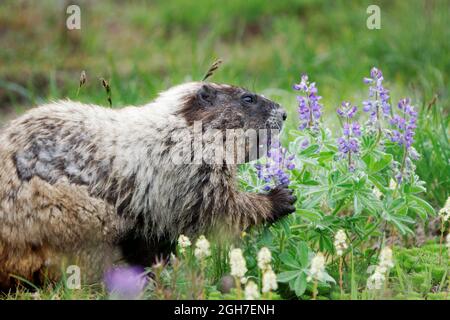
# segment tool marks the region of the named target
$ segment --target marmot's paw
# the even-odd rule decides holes
[[[293,190],[289,189],[287,185],[280,185],[271,190],[268,195],[272,203],[272,212],[271,216],[269,220],[273,222],[284,216],[289,214],[295,212],[295,208],[294,204],[297,199],[293,194]]]

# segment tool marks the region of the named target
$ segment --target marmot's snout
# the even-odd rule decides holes
[[[287,113],[282,106],[276,103],[275,104],[277,109],[280,116],[283,122],[284,121],[287,119]]]
[[[277,103],[273,102],[273,106],[272,109],[271,114],[268,120],[269,127],[273,129],[281,129],[283,125],[283,123],[287,118],[287,113],[281,105]]]

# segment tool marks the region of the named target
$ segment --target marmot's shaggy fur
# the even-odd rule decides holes
[[[104,268],[120,260],[141,264],[149,264],[151,257],[182,234],[193,236],[217,226],[227,226],[231,229],[243,229],[251,225],[274,220],[294,211],[292,192],[284,187],[278,187],[267,194],[245,193],[237,190],[235,165],[223,164],[175,164],[170,159],[177,148],[182,129],[191,129],[196,121],[203,121],[202,130],[241,128],[245,129],[280,128],[286,114],[278,104],[238,87],[200,82],[195,82],[174,87],[163,93],[152,103],[139,107],[128,107],[116,110],[68,101],[61,101],[34,108],[5,127],[0,134],[0,285],[7,288],[15,284],[14,275],[36,282],[44,277],[57,278],[63,264],[78,264],[83,277],[93,279],[92,274],[101,275]]]

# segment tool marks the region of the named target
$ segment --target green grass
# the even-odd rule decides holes
[[[120,1],[76,1],[81,7],[82,30],[78,31],[65,30],[65,7],[52,1],[23,1],[5,0],[0,3],[0,123],[37,104],[50,100],[69,98],[107,106],[106,95],[99,80],[102,76],[111,83],[113,107],[145,103],[170,86],[186,81],[199,80],[214,59],[223,58],[225,63],[213,77],[213,81],[240,85],[264,94],[282,103],[289,112],[287,130],[296,126],[296,102],[291,87],[305,71],[318,85],[325,108],[326,123],[334,129],[337,125],[334,109],[343,99],[359,103],[368,93],[361,79],[374,65],[382,69],[394,102],[408,94],[421,111],[415,146],[423,156],[417,163],[417,173],[427,184],[426,198],[437,209],[443,205],[450,189],[449,142],[449,122],[450,28],[448,28],[450,0],[422,1],[322,1],[304,0],[282,1],[182,1],[131,1],[125,5]],[[427,266],[418,270],[407,265],[415,250],[430,252],[430,247],[399,249],[400,264],[392,271],[393,290],[386,297],[433,299],[442,297],[443,287],[436,291],[441,273],[426,261],[417,264]],[[80,291],[71,291],[61,285],[50,286],[39,291],[40,298],[81,299],[107,298],[103,292],[87,288]],[[366,263],[356,259],[348,268],[347,291],[349,298],[365,298],[360,286],[364,283]],[[366,29],[366,8],[371,3],[381,7],[381,30]],[[226,270],[223,258],[213,259],[215,282]],[[81,69],[86,70],[88,82],[76,96]],[[32,299],[30,292],[22,291],[7,298],[18,299]],[[323,298],[336,298],[332,290]]]
[[[126,5],[113,1],[94,3],[80,0],[82,25],[81,31],[66,31],[64,7],[47,0],[38,2],[24,1],[22,6],[15,1],[8,0],[0,5],[0,26],[3,48],[0,52],[0,79],[18,83],[24,87],[32,104],[43,99],[55,99],[67,96],[74,98],[79,74],[82,69],[86,70],[90,81],[88,89],[80,98],[86,101],[105,103],[97,79],[100,75],[111,79],[116,105],[145,102],[170,85],[192,79],[199,79],[213,58],[222,57],[226,62],[221,71],[214,76],[214,81],[236,83],[259,91],[271,88],[289,90],[301,72],[307,72],[320,85],[326,106],[332,110],[344,97],[354,100],[366,93],[360,78],[374,65],[378,65],[395,85],[393,97],[397,98],[410,92],[409,87],[416,87],[420,100],[429,101],[435,93],[444,101],[448,101],[448,77],[450,66],[446,53],[449,49],[450,32],[447,27],[449,1],[380,1],[382,23],[380,31],[366,29],[366,7],[374,1],[280,1],[263,3],[259,1],[228,1],[219,4],[213,1],[136,1]],[[285,102],[293,112],[294,100]]]

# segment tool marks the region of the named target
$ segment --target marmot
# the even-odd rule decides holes
[[[286,117],[285,111],[276,103],[239,87],[205,82],[192,82],[173,87],[162,93],[151,103],[138,107],[133,106],[113,109],[65,100],[33,108],[0,131],[0,284],[4,289],[15,285],[15,275],[37,283],[45,277],[58,279],[63,261],[81,265],[82,275],[92,279],[91,273],[101,276],[104,269],[121,260],[134,264],[148,265],[152,255],[161,252],[166,246],[174,243],[180,234],[194,236],[207,231],[216,226],[227,226],[231,229],[242,229],[267,221],[271,222],[294,211],[295,198],[287,186],[280,186],[267,193],[248,193],[237,190],[236,165],[220,164],[175,164],[169,159],[177,144],[176,134],[182,129],[191,129],[196,121],[202,121],[202,130],[211,129],[221,130],[238,128],[249,129],[280,128]]]

